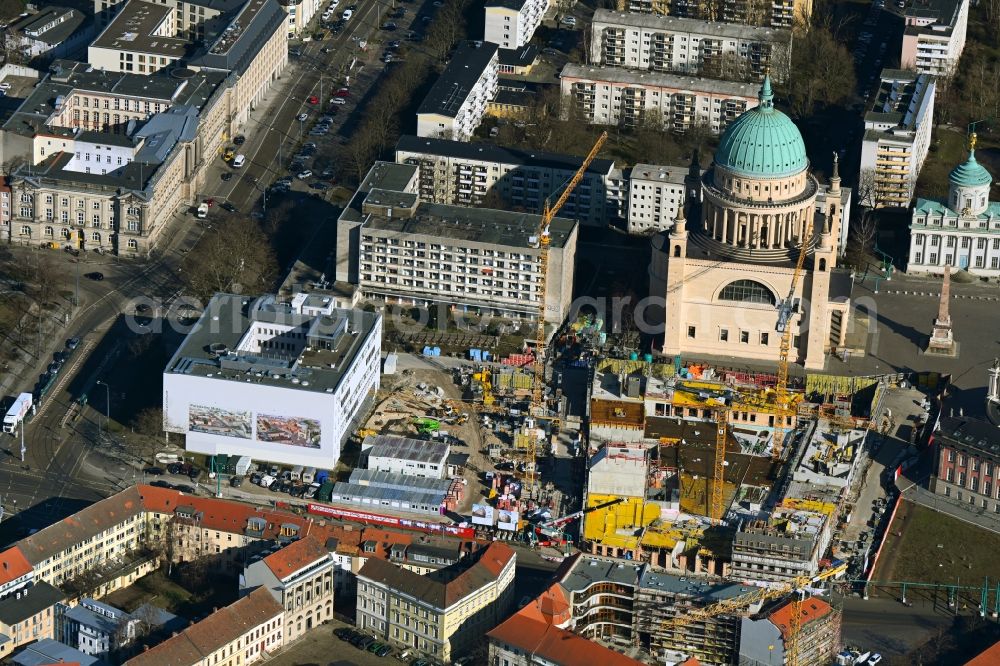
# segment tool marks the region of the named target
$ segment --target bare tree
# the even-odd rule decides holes
[[[231,216],[219,223],[213,234],[197,245],[195,251],[188,255],[184,272],[189,287],[196,296],[205,300],[218,292],[257,293],[271,289],[278,272],[277,260],[265,234],[254,220]]]
[[[853,94],[855,83],[853,58],[847,48],[835,38],[827,22],[813,27],[807,39],[797,41],[792,53],[790,80],[794,85],[787,87],[791,109],[795,116],[804,117],[811,115],[818,106],[827,106],[839,103]]]

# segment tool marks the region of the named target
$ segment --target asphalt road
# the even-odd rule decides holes
[[[950,627],[955,617],[944,607],[931,601],[912,597],[913,606],[905,606],[898,600],[872,598],[868,600],[852,597],[834,599],[843,604],[842,637],[845,645],[856,647],[864,651],[877,651],[886,656],[901,656],[923,644],[940,630]]]

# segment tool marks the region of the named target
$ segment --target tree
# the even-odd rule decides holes
[[[278,273],[277,260],[265,234],[255,221],[244,217],[230,216],[218,223],[213,233],[202,241],[186,259],[184,270],[188,286],[196,297],[206,301],[216,292],[253,293],[265,292],[272,288]]]
[[[821,24],[813,27],[808,39],[797,40],[792,52],[791,71],[787,93],[792,113],[799,118],[811,116],[818,106],[829,106],[837,104],[853,95],[855,84],[853,57],[844,45],[835,38],[828,25]]]

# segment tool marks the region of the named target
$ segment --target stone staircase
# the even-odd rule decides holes
[[[798,248],[751,248],[734,246],[723,243],[700,231],[695,231],[689,234],[689,242],[688,257],[698,258],[700,253],[707,256],[745,263],[766,264],[785,264],[796,261],[798,254]],[[809,247],[812,251],[813,242]]]

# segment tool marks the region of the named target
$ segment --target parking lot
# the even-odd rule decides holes
[[[273,666],[326,666],[331,663],[340,666],[349,664],[359,666],[403,666],[397,656],[399,651],[394,650],[392,654],[385,657],[379,657],[370,652],[361,650],[338,638],[332,633],[339,628],[352,626],[340,620],[334,620],[306,634],[306,635],[266,663]]]

